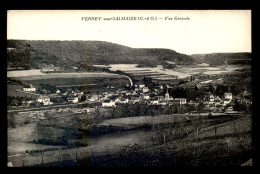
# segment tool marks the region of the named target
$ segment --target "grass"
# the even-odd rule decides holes
[[[200,116],[170,115],[164,115],[157,117],[134,117],[114,119],[104,121],[97,127],[91,130],[89,135],[86,139],[85,147],[78,147],[79,157],[76,162],[68,160],[62,161],[58,163],[53,160],[48,163],[39,166],[66,166],[71,164],[73,166],[96,166],[101,167],[118,166],[116,167],[125,166],[207,166],[240,165],[252,157],[251,144],[251,116],[220,117],[212,119],[205,116],[201,121],[200,135],[198,139],[196,133],[196,129],[194,129],[194,125]],[[129,148],[132,140],[138,144],[137,149]],[[237,129],[236,134],[232,129],[233,121],[236,121]],[[216,124],[218,128],[217,135],[214,134],[214,127]],[[94,152],[91,152],[91,149],[83,149],[94,146]],[[84,145],[85,140],[82,136],[81,146]],[[60,150],[51,152],[54,154],[60,153]],[[106,144],[109,148],[108,154],[106,151]],[[164,132],[166,136],[165,142],[163,138]],[[156,123],[154,129],[152,125]],[[175,130],[174,134],[171,133]]]
[[[106,167],[111,166],[157,166],[239,166],[246,161],[252,157],[251,141],[250,130],[248,131],[240,131],[236,134],[229,132],[218,136],[202,137],[198,139],[187,137],[189,138],[178,139],[172,142],[169,142],[165,145],[158,145],[142,148],[132,151],[122,153],[120,152],[116,154],[108,155],[104,155],[100,157],[91,158],[91,162],[89,165]],[[237,121],[240,125],[238,129],[243,130],[242,125],[249,126],[244,124],[243,119],[238,119]],[[231,122],[226,122],[221,125],[226,129]],[[85,165],[84,159],[79,161],[80,165]],[[208,131],[213,131],[209,129]]]

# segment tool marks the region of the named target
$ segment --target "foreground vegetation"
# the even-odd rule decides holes
[[[158,134],[153,138],[155,139],[153,144],[147,142],[150,141],[146,139],[142,140],[148,143],[146,145],[142,145],[136,144],[122,147],[120,151],[116,152],[91,153],[85,156],[82,156],[76,160],[66,160],[52,163],[42,164],[36,166],[92,166],[105,167],[148,166],[239,166],[252,157],[251,136],[251,116],[244,116],[237,118],[216,118],[212,120],[211,118],[205,118],[200,126],[201,132],[198,137],[195,129],[188,131],[183,131],[187,128],[195,127],[197,118],[193,118],[190,122],[185,121],[175,122],[175,124],[167,124],[161,125],[154,130],[155,132],[160,128],[161,133],[166,132],[168,135],[166,140]],[[173,129],[176,130],[175,136],[169,135]],[[236,121],[237,128],[233,130],[233,122]],[[214,126],[218,127],[216,133]]]

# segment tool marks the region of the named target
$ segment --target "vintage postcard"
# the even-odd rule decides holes
[[[62,167],[66,166],[81,167],[120,167],[211,166],[252,166],[252,130],[251,41],[251,10],[7,10],[7,80],[8,160],[7,167]]]

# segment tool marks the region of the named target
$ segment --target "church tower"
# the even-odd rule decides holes
[[[167,90],[165,94],[165,100],[169,100],[169,98],[168,87]]]

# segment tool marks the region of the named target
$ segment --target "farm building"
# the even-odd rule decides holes
[[[116,106],[114,101],[110,100],[104,100],[106,101],[102,102],[102,106],[105,107],[115,107]]]
[[[36,88],[31,85],[30,86],[29,88],[23,88],[23,91],[30,92],[35,92],[36,90]]]
[[[64,70],[62,68],[53,66],[52,64],[51,66],[43,67],[41,70],[41,72],[46,73],[58,72],[62,72]]]
[[[42,103],[44,105],[50,105],[54,103],[50,102],[50,97],[46,96],[40,96],[37,100],[38,103]]]

